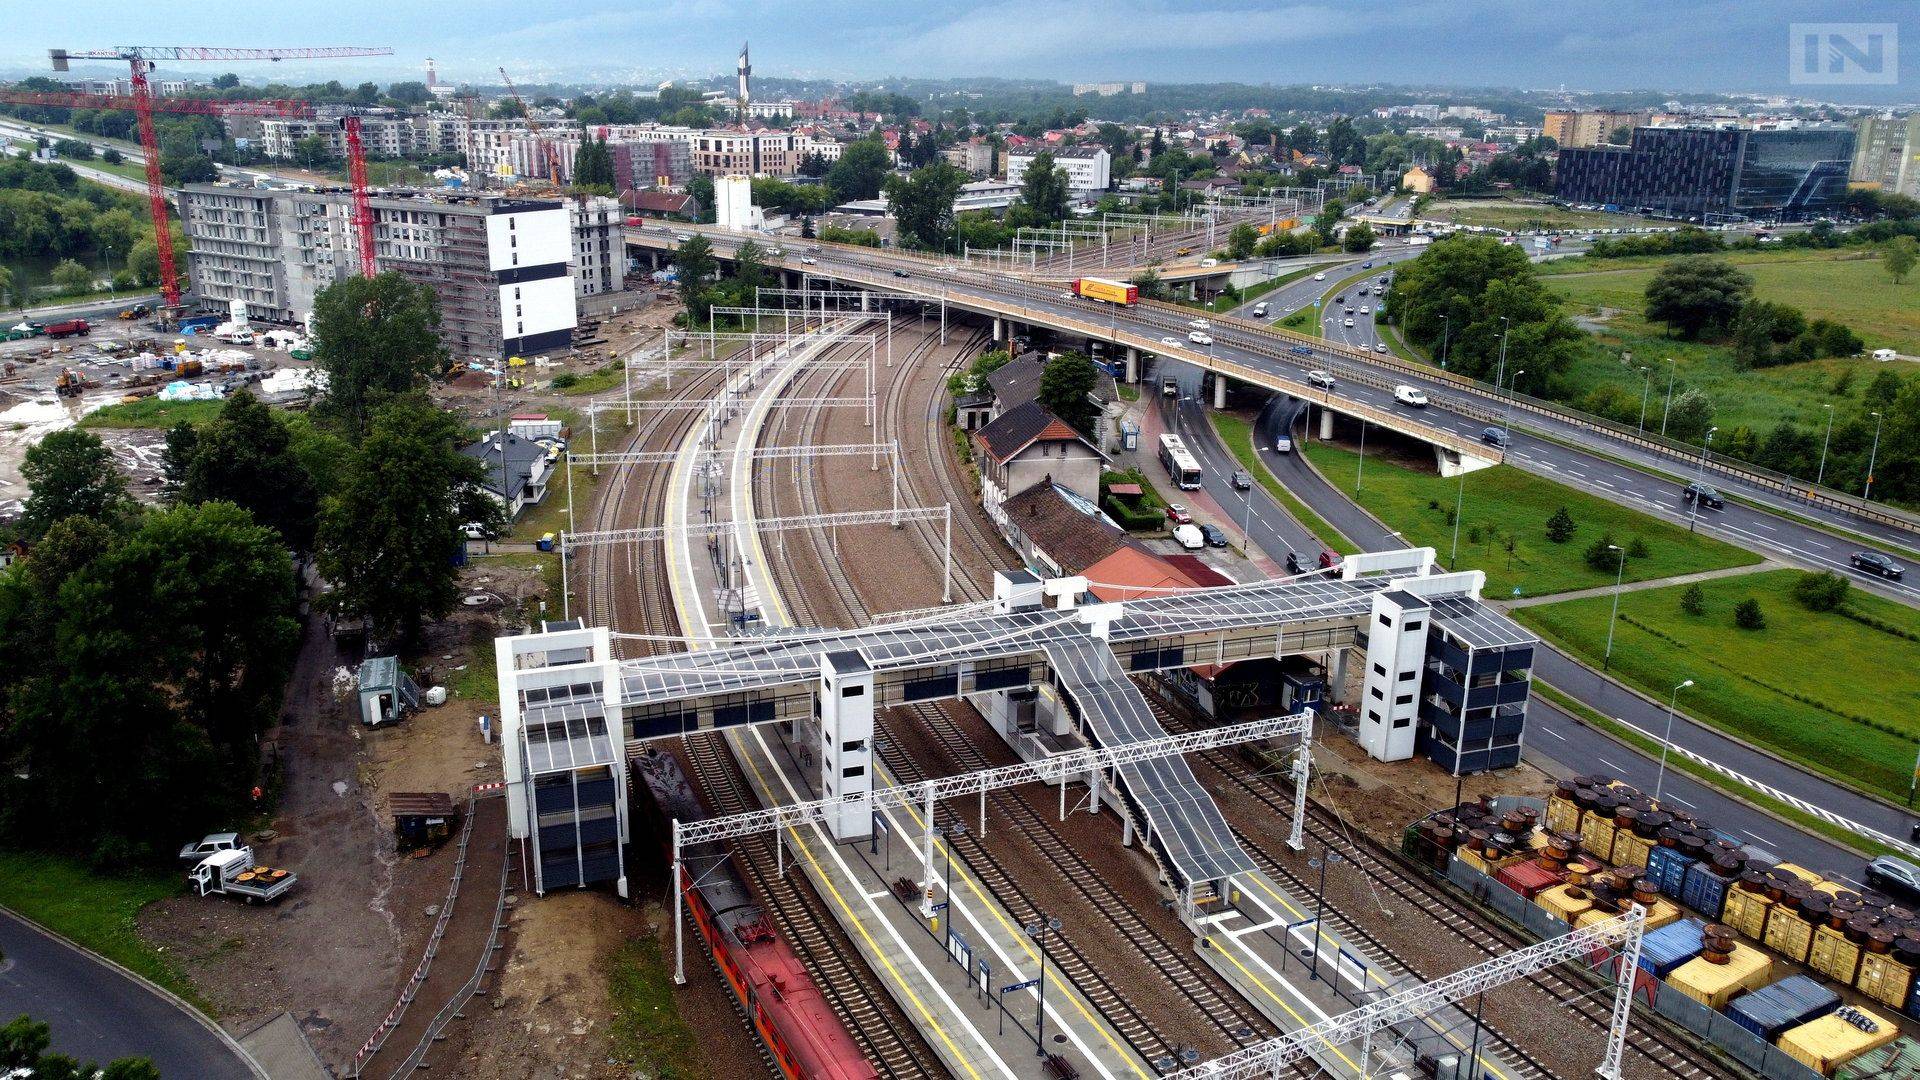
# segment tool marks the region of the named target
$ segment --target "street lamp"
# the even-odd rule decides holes
[[[1319,872],[1315,903],[1314,933],[1311,947],[1310,978],[1318,980],[1317,966],[1318,949],[1322,932],[1322,924],[1324,908],[1324,895],[1327,867],[1330,863],[1341,861],[1341,856],[1328,846],[1323,845],[1322,858],[1310,861],[1310,867],[1317,867]]]
[[[1603,658],[1603,673],[1610,670],[1610,659],[1618,610],[1626,556],[1626,550],[1619,545],[1609,544],[1606,549],[1618,553],[1616,580],[1605,651]]]
[[[1643,375],[1643,399],[1637,433],[1643,435],[1644,431],[1646,415],[1650,393],[1650,367],[1643,366],[1639,369]]]
[[[945,946],[948,953],[952,954],[952,927],[955,916],[955,909],[952,899],[953,893],[951,881],[952,847],[952,840],[966,834],[965,822],[957,820],[946,827],[935,826],[934,831],[943,838],[945,894],[947,901],[946,917],[944,921]]]
[[[1700,501],[1698,490],[1704,478],[1704,466],[1710,450],[1711,441],[1717,430],[1717,426],[1709,428],[1704,437],[1696,473],[1695,490],[1689,501],[1689,533],[1696,532],[1698,510]]]
[[[1823,408],[1828,411],[1828,421],[1824,438],[1818,473],[1816,479],[1816,488],[1820,485],[1824,478],[1824,469],[1827,458],[1834,418],[1833,408],[1832,404],[1823,404]]]
[[[1049,933],[1057,933],[1061,928],[1062,922],[1056,917],[1044,917],[1023,926],[1023,931],[1035,940],[1040,959],[1039,990],[1036,1024],[1036,1056],[1045,1057],[1044,1025],[1045,1019],[1046,959],[1044,936]]]
[[[1367,423],[1363,416],[1360,421],[1359,453],[1356,468],[1356,496],[1361,489],[1364,465],[1365,438]]]
[[[1872,414],[1876,420],[1875,431],[1862,499],[1865,500],[1870,499],[1870,492],[1874,477],[1874,472],[1877,459],[1877,448],[1880,437],[1883,420],[1882,413],[1875,410]]]
[[[1502,315],[1501,320],[1503,325],[1496,378],[1496,392],[1504,379],[1504,368],[1506,356],[1508,336],[1510,329],[1510,318]]]
[[[1525,373],[1526,369],[1518,369],[1507,383],[1507,397],[1501,424],[1501,432],[1504,440],[1501,446],[1501,459],[1503,463],[1508,453],[1511,442],[1511,413],[1518,380]],[[1496,392],[1500,388],[1496,384]]]
[[[1443,324],[1443,341],[1440,359],[1440,366],[1444,371],[1447,367],[1448,346],[1450,335],[1450,323],[1448,314],[1440,314]]]
[[[1673,688],[1667,712],[1665,732],[1662,743],[1662,749],[1653,797],[1657,804],[1663,788],[1665,770],[1671,742],[1671,735],[1674,719],[1678,692],[1682,689],[1692,687],[1695,682],[1691,679],[1687,679]]]
[[[1661,435],[1665,437],[1667,430],[1668,415],[1670,411],[1677,370],[1676,361],[1672,358],[1666,358],[1670,369],[1669,384],[1662,416]]]

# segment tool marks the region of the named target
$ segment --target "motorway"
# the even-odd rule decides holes
[[[92,955],[44,932],[10,912],[0,910],[0,1018],[10,1019],[24,1013],[51,1026],[52,1050],[102,1065],[121,1057],[140,1056],[151,1058],[162,1076],[214,1080],[248,1080],[259,1075],[233,1044],[217,1035],[209,1022]]]

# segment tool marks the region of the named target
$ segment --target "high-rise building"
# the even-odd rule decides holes
[[[1875,187],[1879,190],[1920,198],[1920,111],[1901,115],[1889,113],[1862,117],[1857,121],[1855,151],[1850,172],[1852,183]]]
[[[1609,143],[1613,132],[1622,127],[1634,128],[1650,123],[1650,114],[1645,112],[1591,110],[1587,111],[1550,111],[1546,113],[1541,133],[1555,140],[1561,149],[1592,147]]]
[[[1838,205],[1845,192],[1848,170],[1854,155],[1854,131],[1840,127],[1774,129],[1676,127],[1637,127],[1630,146],[1560,150],[1557,164],[1556,195],[1565,201],[1618,206],[1622,209],[1690,219],[1722,217],[1799,219],[1827,212]]]

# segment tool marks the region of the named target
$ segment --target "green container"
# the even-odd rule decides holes
[[[1835,1074],[1836,1080],[1907,1080],[1920,1075],[1920,1043],[1911,1038],[1903,1037],[1894,1042],[1869,1052],[1841,1065]]]

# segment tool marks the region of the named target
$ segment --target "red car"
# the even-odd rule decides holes
[[[1193,523],[1193,516],[1183,504],[1174,503],[1166,506],[1166,515],[1169,521],[1177,525]]]

